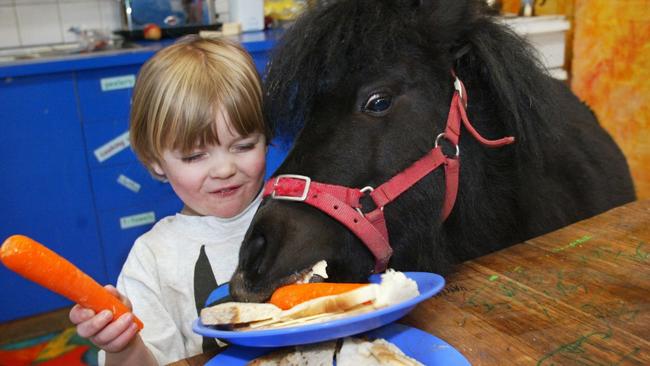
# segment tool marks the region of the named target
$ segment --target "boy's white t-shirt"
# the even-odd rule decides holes
[[[191,216],[180,214],[163,218],[149,231],[136,240],[118,277],[117,289],[131,301],[133,312],[145,324],[140,334],[160,365],[166,364],[201,353],[203,338],[192,331],[192,323],[198,316],[194,291],[195,268],[203,246],[218,285],[228,282],[236,269],[241,242],[261,201],[261,193],[244,211],[235,217],[226,219],[209,216]],[[105,352],[99,351],[99,365],[105,365]]]

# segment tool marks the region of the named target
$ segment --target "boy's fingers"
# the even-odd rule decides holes
[[[110,284],[106,284],[105,286],[104,284],[104,288],[112,292],[113,292],[117,291],[114,285]]]
[[[109,349],[110,345],[126,331],[128,330],[131,324],[133,324],[133,315],[130,313],[126,313],[116,320],[110,324],[106,326],[98,333],[91,337],[91,341],[102,348],[110,352],[116,352],[114,348]]]
[[[69,318],[72,323],[76,325],[93,317],[95,314],[93,310],[85,308],[78,304],[75,304],[71,309],[69,313]]]
[[[112,294],[117,297],[121,296],[120,295],[118,291],[114,286],[109,284],[110,285],[105,285],[104,288]]]
[[[110,343],[104,346],[104,349],[109,352],[119,352],[123,350],[131,341],[137,333],[138,329],[137,325],[131,320],[125,331],[121,333],[118,337],[113,339]]]
[[[105,285],[104,288],[106,289],[112,294],[118,298],[126,305],[131,309],[131,305],[129,300],[124,296],[112,285]]]
[[[77,325],[77,332],[81,337],[88,338],[92,337],[99,333],[111,322],[112,318],[112,312],[105,310],[88,319],[83,321]]]

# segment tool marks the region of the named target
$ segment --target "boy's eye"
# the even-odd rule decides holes
[[[203,153],[195,153],[197,154],[193,154],[186,156],[184,156],[180,159],[184,162],[191,162],[197,160],[203,156]]]
[[[235,148],[236,151],[248,151],[254,148],[256,144],[252,143],[246,143],[248,144],[244,144],[236,145]]]

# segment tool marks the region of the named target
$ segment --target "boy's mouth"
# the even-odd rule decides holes
[[[210,193],[223,197],[227,197],[232,195],[236,193],[241,186],[229,186],[231,187],[227,187],[213,191]]]

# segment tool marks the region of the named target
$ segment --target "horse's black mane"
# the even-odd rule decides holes
[[[549,79],[542,71],[529,46],[506,27],[495,23],[494,19],[484,11],[483,1],[431,1],[427,5],[417,1],[379,0],[341,1],[328,3],[303,15],[281,41],[275,52],[283,57],[274,57],[266,72],[266,114],[276,136],[294,136],[302,126],[304,112],[310,110],[315,97],[358,70],[371,68],[387,57],[411,57],[416,53],[423,53],[436,68],[453,67],[465,83],[470,95],[470,101],[481,100],[495,105],[496,113],[508,132],[519,139],[516,149],[528,155],[538,155],[540,149],[536,144],[539,134],[553,134],[546,121],[555,119],[554,97]]]

